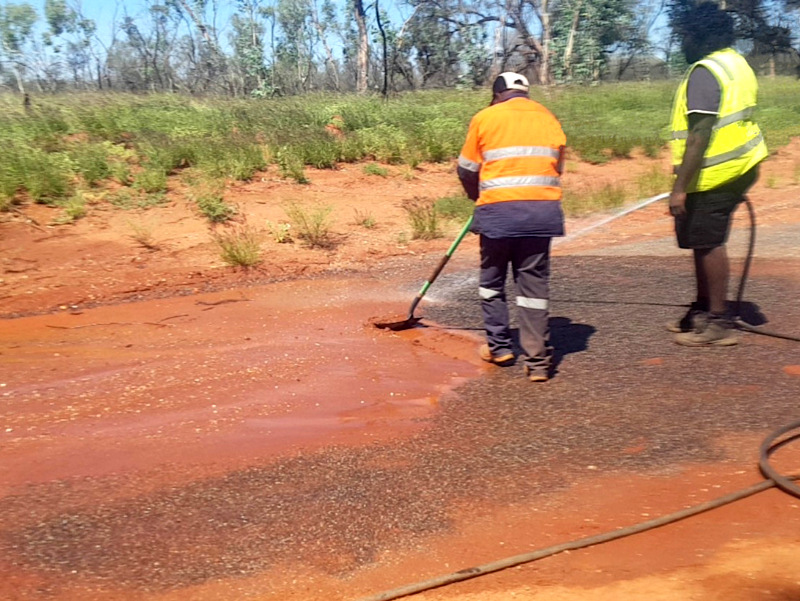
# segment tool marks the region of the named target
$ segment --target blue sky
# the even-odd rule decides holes
[[[105,43],[110,42],[115,25],[118,31],[119,24],[126,13],[135,18],[145,11],[146,3],[140,0],[66,0],[70,6],[79,5],[84,15],[96,23],[98,34]],[[218,10],[216,22],[211,24],[217,28],[220,35],[220,40],[224,44],[227,38],[228,24],[236,6],[235,0],[217,0]],[[393,20],[401,22],[411,14],[411,10],[396,0],[381,0],[382,9],[388,12]],[[35,8],[42,22],[44,18],[44,0],[0,0],[0,3],[28,3]],[[344,0],[333,0],[340,7],[344,4]],[[264,0],[263,5],[270,4],[275,1]]]

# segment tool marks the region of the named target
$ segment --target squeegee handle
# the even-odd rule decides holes
[[[413,316],[416,307],[427,292],[430,287],[440,274],[460,243],[469,231],[473,221],[473,214],[469,218],[438,264],[429,278],[423,285],[419,292],[413,301],[408,315]]]

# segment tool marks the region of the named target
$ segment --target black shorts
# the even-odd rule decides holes
[[[685,249],[707,249],[723,245],[727,240],[730,228],[730,218],[739,203],[743,201],[745,193],[755,182],[758,176],[758,165],[732,182],[711,190],[687,194],[685,217],[675,217],[675,228],[678,246]]]

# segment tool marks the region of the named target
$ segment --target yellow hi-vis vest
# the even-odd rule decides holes
[[[756,76],[744,58],[733,49],[728,48],[710,54],[692,65],[677,91],[673,107],[671,124],[672,138],[670,145],[674,170],[681,164],[685,151],[688,134],[687,91],[689,77],[694,68],[701,65],[709,70],[717,79],[720,87],[721,99],[718,116],[698,174],[688,187],[687,192],[703,191],[716,188],[741,176],[769,155],[761,131],[752,118],[756,104],[758,86]]]

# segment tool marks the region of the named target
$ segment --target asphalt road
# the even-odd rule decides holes
[[[784,367],[800,363],[799,343],[743,333],[740,346],[722,349],[687,349],[674,344],[662,324],[683,312],[692,294],[686,256],[586,256],[556,256],[553,261],[551,324],[557,363],[556,378],[538,386],[523,379],[520,367],[492,370],[486,377],[466,383],[442,400],[440,410],[426,429],[404,442],[352,448],[332,447],[172,489],[149,491],[123,501],[72,510],[82,492],[76,483],[52,482],[0,500],[4,525],[0,542],[0,562],[42,574],[42,598],[57,597],[62,581],[73,574],[136,591],[136,595],[159,594],[219,579],[242,577],[280,566],[300,564],[333,574],[346,574],[377,561],[385,550],[409,546],[452,527],[452,507],[468,502],[526,503],[578,483],[588,467],[605,472],[657,474],[688,462],[725,462],[727,458],[714,441],[728,433],[762,434],[799,417],[800,378],[787,374]],[[800,263],[779,262],[786,275],[761,275],[757,264],[747,288],[748,314],[762,316],[769,328],[800,335]],[[456,330],[481,328],[474,271],[456,263],[441,279],[421,312],[428,324]],[[14,516],[26,515],[25,527],[14,527]],[[101,486],[123,485],[109,477]]]

